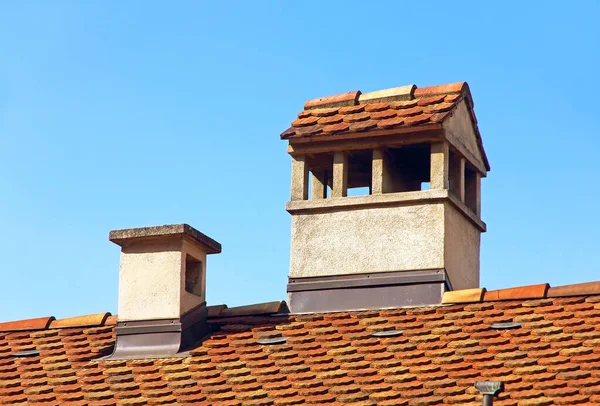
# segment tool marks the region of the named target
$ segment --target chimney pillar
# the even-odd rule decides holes
[[[381,194],[390,192],[390,188],[389,186],[390,180],[388,166],[388,158],[385,149],[374,149],[372,153],[372,183],[371,181],[372,189],[371,194]]]
[[[481,217],[481,176],[479,173],[472,171],[466,171],[465,178],[465,203],[477,216]]]
[[[449,169],[449,146],[447,142],[431,143],[431,153],[430,176],[430,189],[448,189]]]
[[[305,155],[299,156],[292,156],[292,165],[291,196],[291,201],[300,200],[308,200],[308,167]]]
[[[465,163],[466,161],[464,157],[454,156],[456,155],[451,154],[450,165],[450,188],[453,193],[459,198],[461,202],[465,203]]]
[[[311,171],[312,175],[312,182],[311,199],[316,200],[325,199],[327,195],[327,185],[328,181],[327,176],[327,171]]]
[[[348,154],[344,151],[334,151],[333,172],[333,186],[332,197],[347,197],[348,179]]]

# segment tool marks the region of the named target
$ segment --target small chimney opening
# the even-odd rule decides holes
[[[185,269],[185,290],[188,292],[197,296],[202,296],[203,292],[203,263],[199,260],[195,258],[188,254],[186,254]]]
[[[465,203],[469,209],[471,209],[474,213],[478,214],[477,203],[477,179],[476,172],[472,169],[468,167],[465,167]]]
[[[386,161],[389,173],[389,179],[384,188],[384,193],[404,192],[425,190],[429,190],[430,174],[430,144],[415,144],[401,147],[402,148],[389,148]]]
[[[371,194],[372,186],[372,163],[373,157],[372,150],[356,150],[349,153],[348,162],[348,196],[366,196]]]

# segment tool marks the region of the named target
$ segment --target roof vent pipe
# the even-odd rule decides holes
[[[483,396],[482,405],[485,406],[493,406],[493,398],[504,390],[504,383],[500,381],[477,381],[474,386]]]

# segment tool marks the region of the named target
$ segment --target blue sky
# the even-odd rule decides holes
[[[285,142],[278,139],[307,99],[359,89],[365,92],[412,83],[420,87],[466,80],[471,86],[480,128],[492,170],[483,182],[482,212],[489,231],[482,237],[482,285],[489,289],[546,282],[554,286],[600,279],[599,159],[600,31],[598,2],[507,2],[176,2],[1,2],[0,7],[0,267],[1,277],[0,320],[9,320],[50,315],[61,317],[117,310],[119,247],[107,241],[110,229],[187,222],[223,244],[223,253],[208,258],[208,303],[236,305],[284,299],[289,257],[290,218],[283,206],[289,197],[290,164]]]

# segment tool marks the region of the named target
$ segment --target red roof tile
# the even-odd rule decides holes
[[[219,328],[186,358],[147,360],[100,360],[112,351],[115,342],[114,318],[106,313],[54,321],[50,318],[0,324],[0,404],[51,402],[66,404],[228,404],[251,405],[332,404],[417,405],[481,403],[481,397],[473,387],[476,380],[495,379],[505,382],[506,389],[494,404],[600,404],[600,306],[600,294],[588,295],[596,284],[582,284],[550,289],[545,284],[494,291],[487,296],[482,289],[450,292],[443,298],[447,304],[437,306],[320,314],[287,314],[284,301],[228,309],[225,305],[209,307],[210,323]],[[522,324],[519,329],[490,330],[490,323],[515,320]],[[390,329],[404,330],[401,335],[392,337],[372,337],[372,332]],[[266,337],[286,337],[286,343],[262,346],[256,341]],[[39,356],[12,356],[23,350],[39,350]],[[562,294],[571,296],[550,297],[552,291]]]
[[[17,321],[10,322],[0,323],[0,331],[17,331],[38,330],[47,328],[54,319],[51,315],[50,317],[45,317],[25,320]]]
[[[307,101],[304,106],[305,110],[316,108],[350,106],[354,105],[358,100],[358,98],[361,93],[360,91],[352,91],[346,93],[324,97],[311,100]]]
[[[108,318],[111,314],[109,313],[98,313],[100,314],[88,315],[62,319],[54,320],[50,323],[49,328],[54,329],[60,328],[77,327],[93,326],[98,325],[103,325]]]

